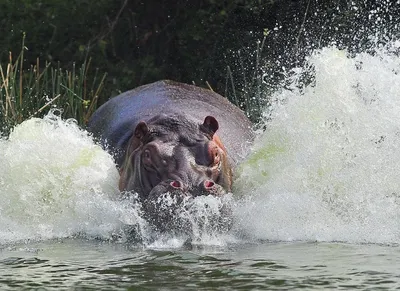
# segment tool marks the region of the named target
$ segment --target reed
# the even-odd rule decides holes
[[[28,66],[24,63],[24,52],[26,49],[24,45],[25,35],[22,41],[22,48],[20,54],[15,59],[10,51],[8,61],[5,65],[0,63],[0,131],[3,135],[7,135],[14,126],[31,117],[41,117],[48,112],[50,108],[58,108],[62,114],[63,118],[75,118],[80,125],[86,124],[91,115],[96,109],[99,96],[103,90],[106,74],[100,74],[97,68],[92,75],[90,68],[91,61],[89,59],[79,66],[74,63],[70,70],[62,69],[59,63],[55,65],[47,62],[42,67],[39,58],[36,59],[36,63]]]
[[[245,59],[239,50],[235,56],[236,64],[234,72],[230,66],[227,67],[225,82],[225,94],[231,102],[238,106],[243,110],[253,123],[257,124],[261,120],[262,112],[269,103],[269,98],[271,91],[263,80],[264,76],[264,65],[262,61],[262,54],[265,47],[266,38],[268,34],[267,29],[262,40],[256,42],[255,52],[253,54],[249,53],[248,55],[254,55],[253,60]]]

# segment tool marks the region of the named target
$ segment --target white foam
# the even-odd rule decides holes
[[[399,181],[400,165],[400,60],[392,51],[398,49],[398,43],[392,43],[390,47],[378,49],[374,56],[362,53],[350,58],[346,52],[332,47],[321,49],[308,58],[308,62],[315,70],[315,84],[299,90],[295,85],[296,79],[300,78],[301,70],[294,71],[292,88],[278,92],[273,97],[277,102],[264,114],[270,118],[266,131],[258,137],[252,154],[242,168],[236,191],[245,196],[252,196],[236,210],[239,223],[246,232],[258,238],[276,240],[304,240],[391,243],[398,243],[400,239],[400,185]]]
[[[118,173],[111,157],[92,141],[86,132],[78,128],[74,120],[63,121],[52,112],[43,119],[32,118],[15,127],[8,140],[1,140],[0,147],[0,243],[26,239],[41,239],[63,237],[69,236],[81,232],[100,236],[107,235],[117,227],[123,206],[117,204],[114,199],[118,192],[117,185]]]

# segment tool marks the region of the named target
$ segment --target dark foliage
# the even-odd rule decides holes
[[[301,64],[310,50],[332,43],[348,48],[352,51],[365,50],[372,45],[368,37],[372,33],[398,29],[396,21],[400,15],[397,1],[343,0],[230,0],[177,0],[173,1],[151,0],[39,0],[9,0],[0,2],[0,63],[7,61],[9,51],[19,52],[23,32],[27,34],[25,42],[27,49],[24,55],[28,66],[39,57],[44,66],[46,61],[70,69],[73,62],[82,63],[90,57],[93,68],[108,73],[104,93],[99,103],[120,92],[147,83],[162,79],[169,79],[206,86],[206,81],[216,91],[236,102],[256,121],[259,115],[259,108],[268,102],[268,94],[275,89],[288,69]]]

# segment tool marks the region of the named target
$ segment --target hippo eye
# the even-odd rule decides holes
[[[211,161],[211,165],[215,165],[219,164],[221,159],[219,151],[217,147],[214,147],[210,149],[210,155]]]
[[[151,155],[150,150],[146,149],[142,154],[142,158],[144,162],[144,163],[149,164],[151,164]]]

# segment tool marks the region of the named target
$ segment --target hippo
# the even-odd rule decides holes
[[[110,99],[95,112],[88,123],[88,130],[104,144],[113,156],[120,172],[119,188],[121,192],[132,191],[137,193],[150,212],[160,212],[151,202],[156,201],[159,196],[168,192],[178,197],[206,195],[219,196],[231,191],[233,179],[233,170],[245,156],[254,137],[251,123],[242,111],[220,95],[210,90],[191,85],[171,81],[163,80],[128,91]]]

